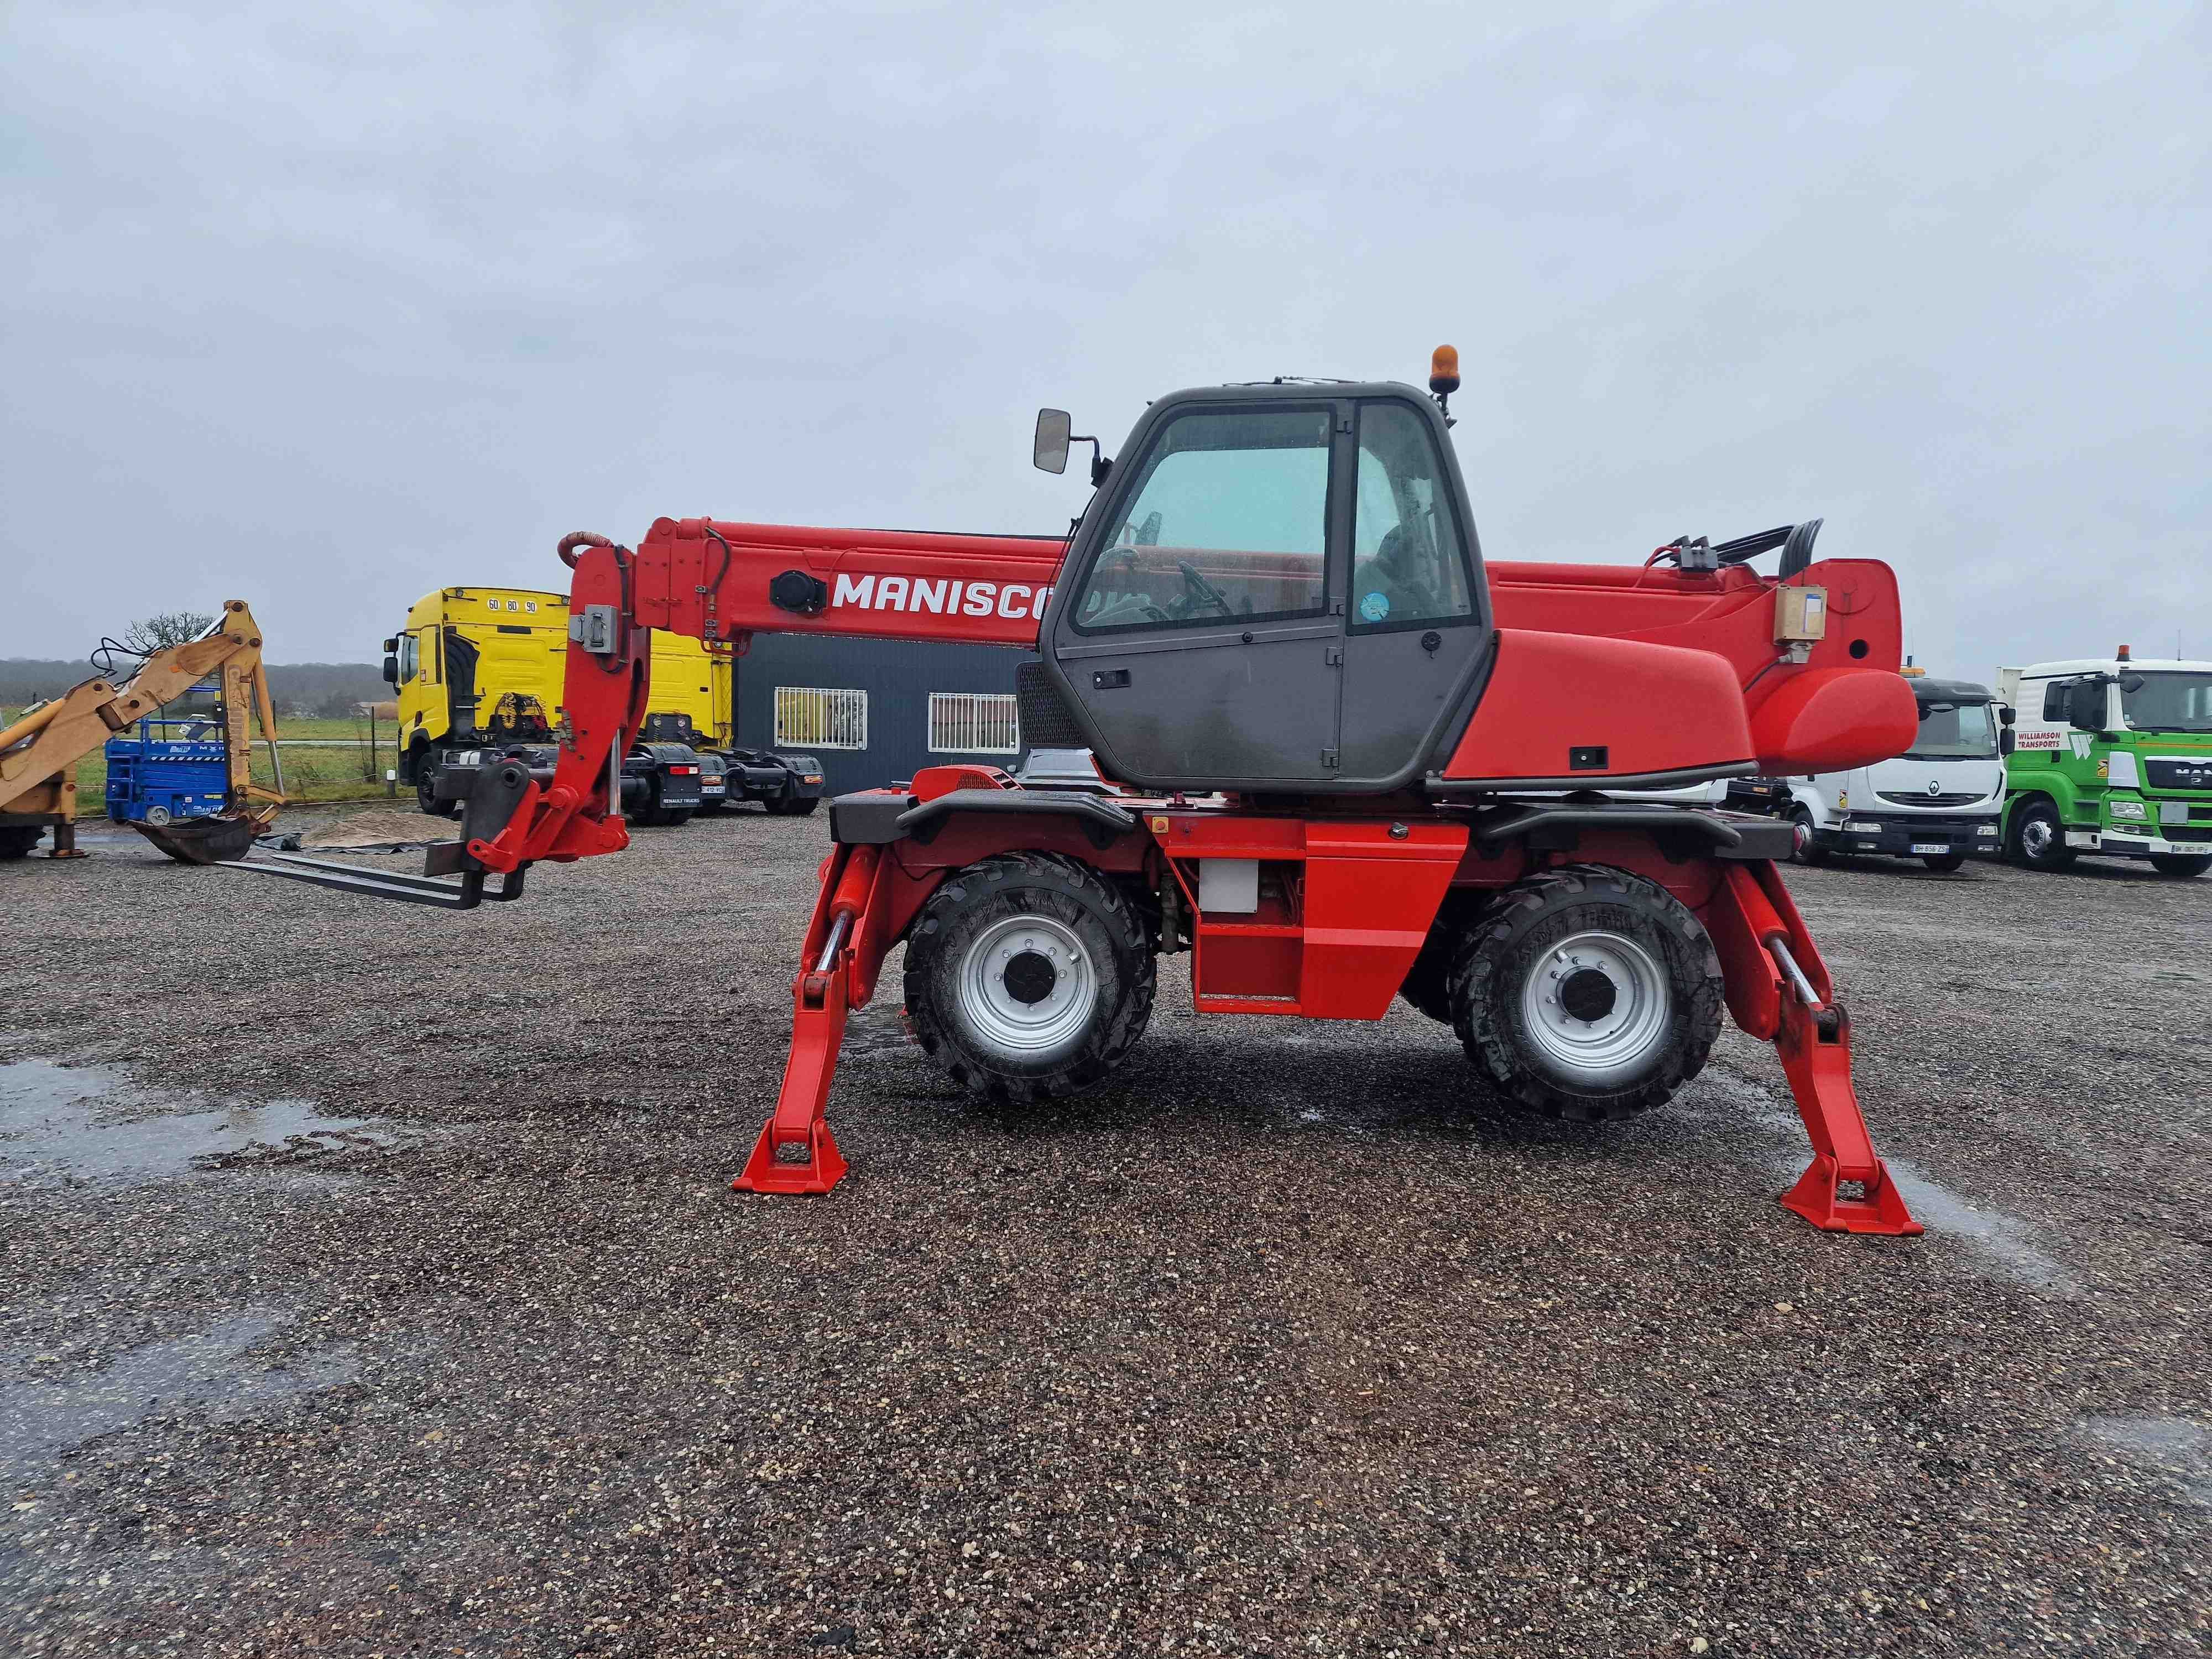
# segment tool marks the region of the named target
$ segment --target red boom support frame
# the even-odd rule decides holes
[[[569,536],[560,550],[574,571],[571,617],[607,606],[616,623],[611,650],[569,646],[563,743],[550,784],[531,784],[505,830],[468,851],[492,872],[619,850],[629,843],[611,769],[639,728],[648,700],[651,627],[744,647],[758,629],[1023,645],[1034,641],[1065,544],[1043,539],[838,531],[662,519],[635,553],[592,535]],[[1506,886],[1559,855],[1470,849],[1466,823],[1397,800],[1366,817],[1277,815],[1125,795],[1143,830],[1100,850],[1063,819],[1024,819],[1023,847],[1068,853],[1107,871],[1177,884],[1195,921],[1193,975],[1200,1010],[1378,1018],[1397,991],[1449,888]],[[1795,771],[1880,745],[1898,716],[1886,696],[1838,696],[1847,681],[1869,688],[1860,667],[1895,668],[1899,634],[1895,582],[1883,565],[1836,560],[1812,569],[1842,600],[1863,665],[1829,658],[1774,676],[1767,581],[1739,567],[1706,574],[1589,567],[1488,565],[1493,605],[1502,627],[1520,631],[1524,661],[1571,636],[1694,647],[1729,670],[1749,747],[1761,763]],[[1783,1203],[1817,1227],[1898,1236],[1920,1232],[1874,1148],[1850,1080],[1850,1025],[1809,934],[1771,862],[1665,860],[1645,837],[1600,836],[1575,859],[1624,868],[1663,884],[1701,919],[1719,955],[1729,1011],[1741,1030],[1776,1045],[1814,1156]],[[847,1171],[825,1113],[848,1014],[871,999],[886,953],[947,873],[1006,847],[1004,820],[954,817],[927,844],[835,845],[825,860],[793,989],[794,1035],[777,1103],[734,1186],[756,1192],[827,1193]],[[1299,866],[1300,914],[1212,925],[1199,913],[1192,872],[1206,857],[1265,858]],[[984,768],[925,770],[912,785],[918,801],[957,788],[1019,787]]]

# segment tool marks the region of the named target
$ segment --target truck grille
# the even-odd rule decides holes
[[[2145,758],[2142,763],[2147,787],[2155,789],[2182,789],[2212,790],[2212,754],[2200,758]]]
[[[1893,793],[1875,791],[1876,798],[1887,803],[1903,806],[1927,808],[1954,808],[1975,804],[1988,799],[1985,795],[1971,792],[1929,794],[1925,793]]]
[[[1915,836],[1924,835],[1931,839],[1948,836],[1966,844],[1973,844],[1979,828],[1994,821],[1991,817],[1966,818],[1931,816],[1901,821],[1894,818],[1886,821]],[[1852,815],[1846,813],[1844,817],[1848,820]]]

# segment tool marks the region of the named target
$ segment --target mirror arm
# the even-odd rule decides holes
[[[1088,442],[1092,446],[1094,453],[1090,466],[1090,481],[1094,489],[1102,486],[1109,473],[1113,464],[1111,459],[1103,456],[1103,447],[1096,436],[1071,434],[1070,443]]]

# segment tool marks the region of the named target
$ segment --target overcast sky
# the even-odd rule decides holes
[[[2207,577],[2212,27],[2205,8],[2148,0],[2047,6],[1442,6],[952,5],[213,5],[169,9],[18,0],[1,26],[0,655],[74,655],[147,611],[248,599],[282,660],[368,659],[416,596],[445,583],[556,584],[555,538],[580,526],[635,540],[656,515],[1019,532],[1061,529],[1085,491],[1028,465],[1034,409],[1051,403],[1118,443],[1149,398],[1177,386],[1292,374],[1421,380],[1434,343],[1460,347],[1459,448],[1489,557],[1631,561],[1682,530],[1721,537],[1825,514],[1822,552],[1887,559],[1904,580],[1909,647],[1940,673],[2112,650],[2212,654]]]

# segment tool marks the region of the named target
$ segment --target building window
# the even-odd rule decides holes
[[[867,694],[866,690],[778,686],[775,691],[775,745],[780,747],[865,750],[867,746]]]
[[[928,708],[928,749],[933,753],[1018,754],[1020,748],[1017,698],[1013,694],[930,693]]]

